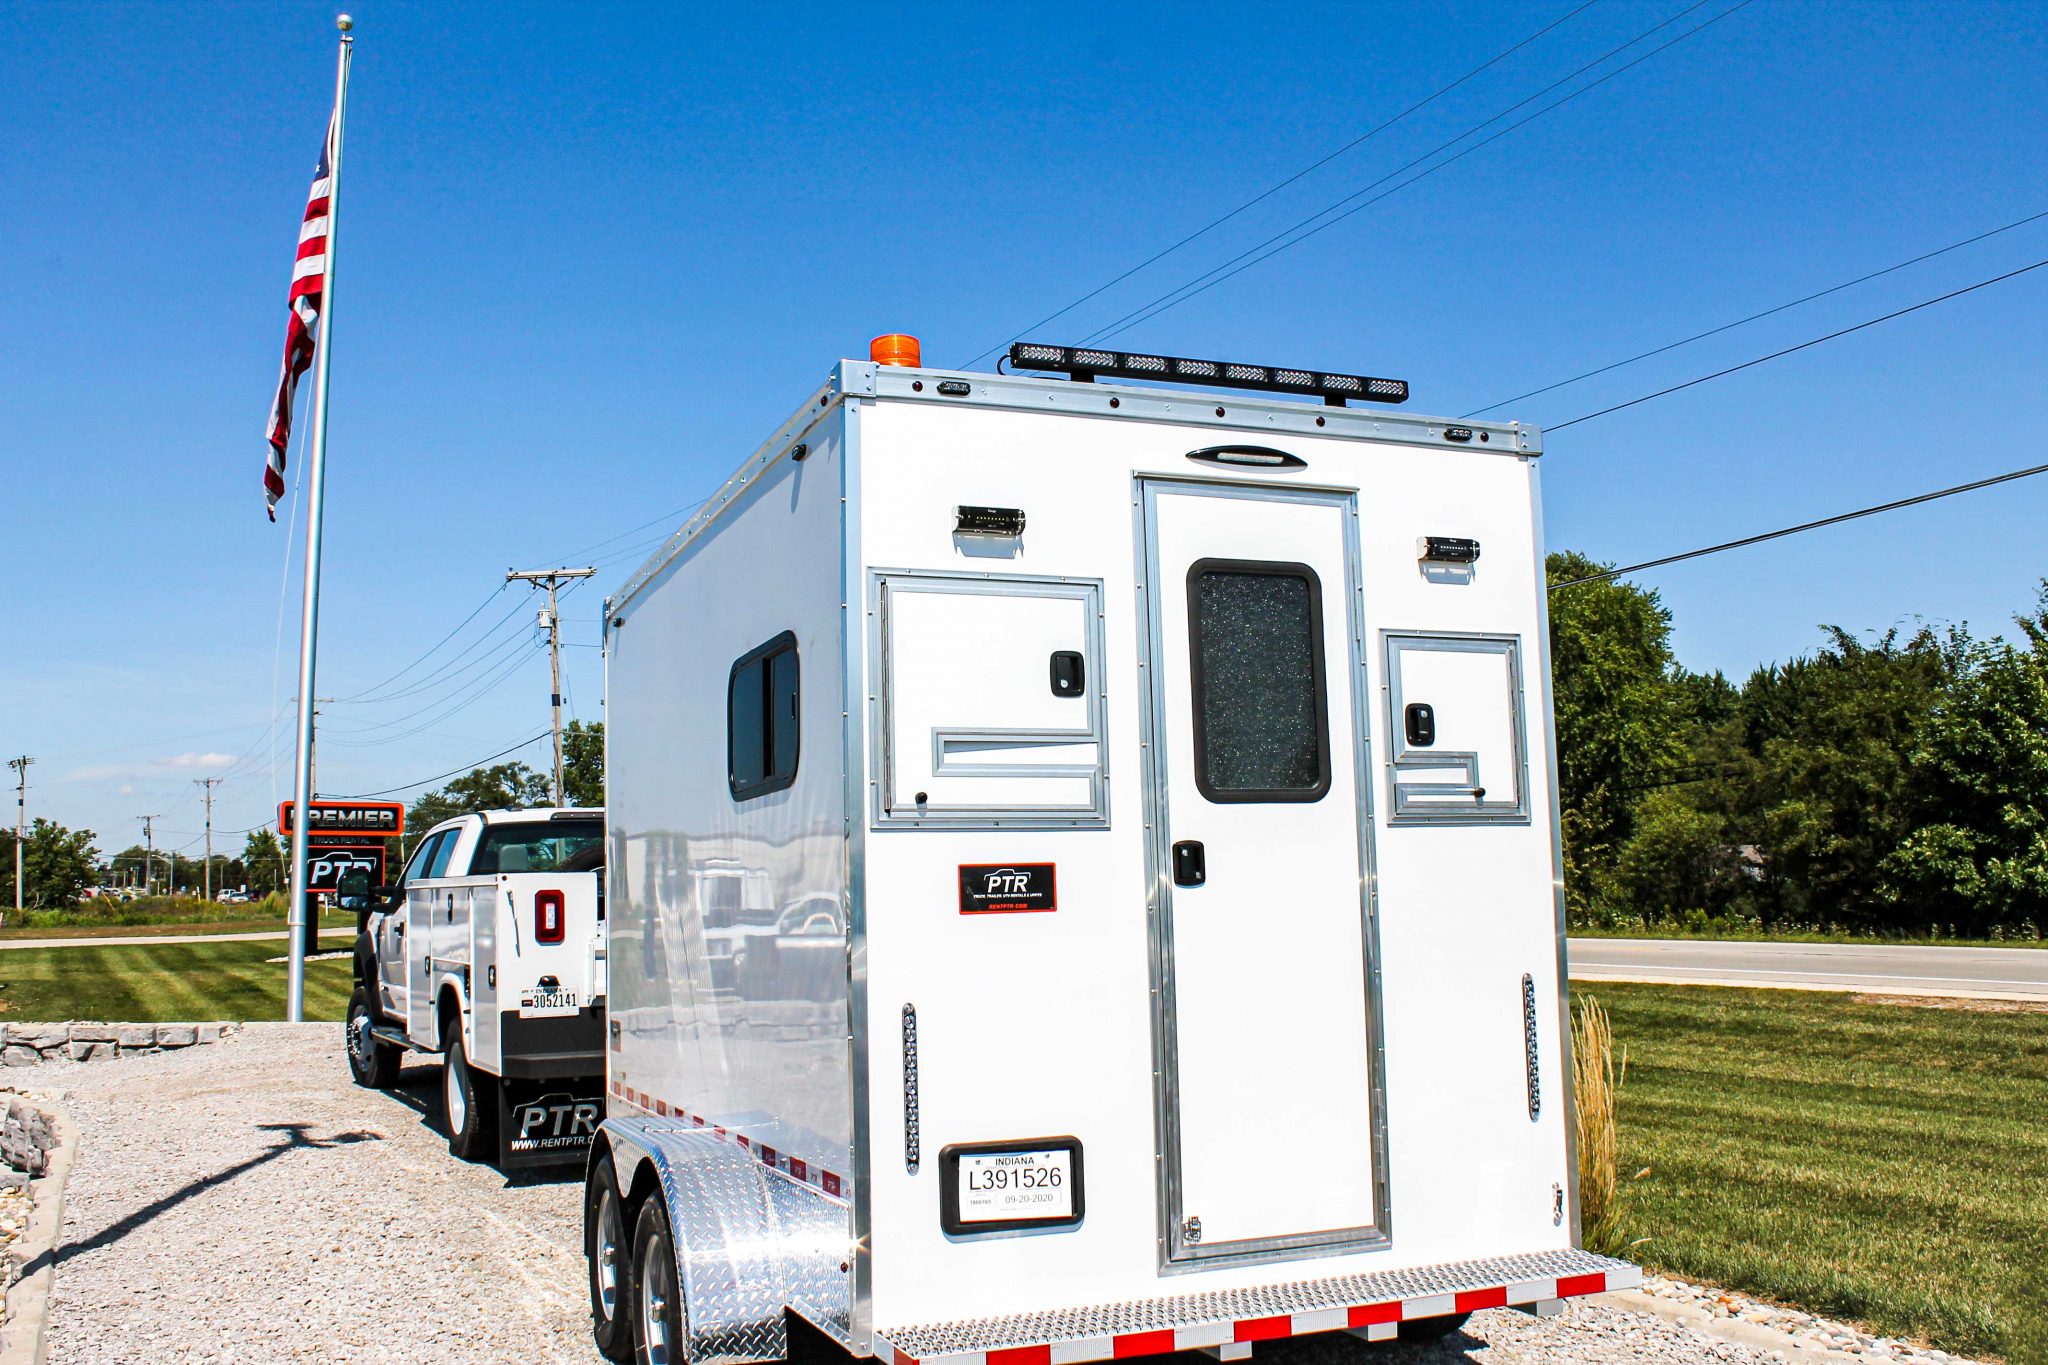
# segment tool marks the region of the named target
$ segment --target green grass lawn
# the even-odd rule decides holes
[[[0,1021],[19,1022],[84,1019],[124,1022],[244,1021],[283,1019],[286,984],[286,964],[267,960],[283,955],[284,941],[241,942],[13,949],[0,953]],[[341,1020],[351,987],[351,962],[345,957],[307,963],[305,1008],[307,1019]]]
[[[1814,1311],[1861,1321],[1884,1333],[1922,1337],[1951,1352],[2002,1354],[2017,1365],[2048,1363],[2048,1014],[1865,1004],[1827,993],[1604,984],[1589,990],[1612,1014],[1616,1043],[1629,1057],[1620,1110],[1623,1176],[1647,1166],[1651,1173],[1629,1186],[1630,1257],[1666,1273],[1738,1288]]]
[[[1930,936],[1857,934],[1843,931],[1786,929],[1768,932],[1750,925],[1726,929],[1702,929],[1666,924],[1649,925],[1631,924],[1609,927],[1571,926],[1568,934],[1574,938],[1601,939],[1665,939],[1698,941],[1823,943],[1832,944],[2048,949],[2048,939],[2033,938],[1969,939]]]
[[[56,927],[0,929],[0,943],[15,940],[90,939],[174,935],[178,936],[265,932],[284,933],[287,927],[281,922],[232,920],[215,922],[131,923],[104,923],[70,924]],[[338,930],[354,931],[356,916],[328,913],[321,916],[322,933]]]

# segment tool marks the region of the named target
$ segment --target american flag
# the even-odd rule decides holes
[[[296,383],[312,363],[316,342],[315,332],[321,311],[329,229],[330,189],[334,126],[331,120],[304,213],[288,301],[290,316],[280,376],[267,431],[270,448],[264,479],[267,512],[274,523],[276,505],[285,493],[284,474],[292,421]]]

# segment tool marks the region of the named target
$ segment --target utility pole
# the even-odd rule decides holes
[[[210,878],[212,853],[211,834],[211,808],[213,803],[212,788],[223,780],[217,777],[196,779],[194,784],[202,786],[205,809],[205,859],[203,874],[203,893],[206,900],[212,902]]]
[[[548,631],[551,669],[551,692],[553,747],[553,803],[558,806],[565,805],[565,782],[561,716],[562,697],[559,655],[559,619],[557,607],[557,585],[559,581],[588,578],[594,575],[593,566],[580,569],[561,568],[550,570],[518,571],[507,570],[506,581],[527,581],[535,585],[546,584],[549,602],[539,617],[539,624]]]
[[[145,874],[143,895],[148,896],[153,893],[153,821],[157,818],[162,818],[160,814],[136,816],[144,824],[146,847],[144,870]]]
[[[23,911],[23,852],[25,840],[25,805],[26,773],[29,765],[34,761],[30,756],[24,755],[8,761],[8,766],[15,769],[18,775],[18,806],[15,848],[15,910],[18,920]]]

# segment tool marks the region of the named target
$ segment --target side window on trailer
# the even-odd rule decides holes
[[[1188,577],[1190,652],[1196,780],[1203,797],[1218,803],[1314,802],[1330,789],[1330,767],[1320,583],[1315,573],[1305,564],[1204,559],[1191,566]]]
[[[728,695],[729,786],[734,800],[744,800],[788,788],[794,783],[799,757],[800,682],[797,643],[793,632],[785,632],[737,659],[731,670]]]

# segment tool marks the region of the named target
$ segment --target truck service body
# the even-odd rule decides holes
[[[1536,1307],[1637,1281],[1633,1266],[1579,1250],[1536,430],[1274,399],[846,362],[607,603],[608,1118],[591,1153],[585,1214],[597,1340],[609,1355],[714,1362],[780,1358],[788,1309],[864,1356],[973,1365],[1051,1365],[1204,1346],[1236,1359],[1257,1339],[1341,1328],[1374,1338],[1501,1303]]]
[[[398,885],[388,887],[366,916],[356,950],[357,987],[348,1019],[349,1064],[364,1084],[391,1085],[402,1049],[444,1054],[443,1116],[457,1154],[474,1160],[492,1154],[507,1168],[582,1160],[599,1118],[604,1029],[603,810],[545,809],[474,813],[436,825],[418,844]]]

